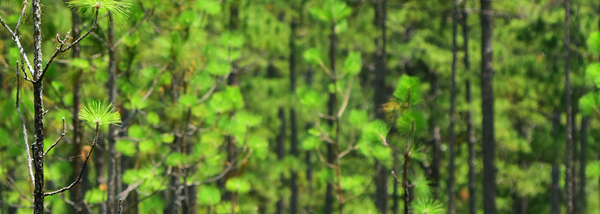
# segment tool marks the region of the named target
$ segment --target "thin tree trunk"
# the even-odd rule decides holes
[[[81,160],[82,153],[81,142],[83,131],[78,115],[79,115],[81,98],[81,93],[80,89],[81,85],[82,70],[77,68],[73,85],[73,116],[72,120],[73,130],[73,143],[72,155],[74,158],[72,162],[72,169],[81,169],[82,163],[82,158]],[[73,187],[70,191],[70,199],[74,204],[72,212],[78,214],[85,213],[84,195],[85,195],[85,182],[82,183]],[[72,38],[80,38],[80,19],[77,13],[76,9],[71,9],[72,21]],[[72,47],[72,55],[74,59],[80,58],[80,47],[78,44]],[[78,171],[74,170],[72,176],[73,179],[77,179],[78,175]],[[85,179],[81,181],[87,180]]]
[[[295,19],[292,19],[290,26],[291,29],[289,45],[290,51],[289,59],[290,79],[290,93],[295,97],[296,87],[296,70],[295,39],[295,35],[297,24]],[[290,140],[290,154],[296,158],[298,158],[298,137],[297,120],[295,108],[291,106],[290,111],[290,133],[291,131]],[[293,171],[292,170],[290,180],[290,189],[291,193],[290,202],[290,214],[296,214],[298,211],[298,195],[297,172]]]
[[[108,143],[108,157],[109,161],[108,174],[108,187],[107,208],[108,214],[116,214],[118,209],[117,195],[121,189],[120,174],[119,176],[120,167],[119,160],[115,145],[116,145],[116,138],[118,135],[118,126],[110,124],[107,137]],[[109,13],[108,36],[108,44],[109,42],[108,53],[109,57],[108,74],[109,79],[107,83],[108,93],[108,102],[115,105],[117,95],[116,76],[116,51],[114,45],[114,22],[112,14]]]
[[[455,214],[454,200],[455,166],[455,132],[454,127],[455,123],[455,119],[454,115],[456,106],[456,74],[457,52],[457,42],[458,10],[458,0],[454,0],[453,20],[452,29],[452,63],[451,68],[452,72],[451,77],[451,91],[450,116],[449,139],[449,175],[447,187],[448,189],[448,214]]]
[[[335,67],[336,59],[336,41],[335,24],[332,24],[331,30],[330,41],[330,48],[329,53],[332,76],[336,77],[336,65]],[[326,187],[325,206],[325,214],[329,214],[333,213],[334,195],[333,184],[333,180],[329,180]],[[333,93],[329,92],[328,111],[328,115],[335,117],[337,104],[337,95],[334,91]],[[325,142],[327,145],[327,163],[334,165],[336,164],[336,146],[331,143]],[[328,120],[328,124],[332,129],[336,125],[336,121],[332,120]],[[335,87],[337,81],[335,78],[332,78],[332,83]],[[337,140],[335,143],[337,144]],[[340,213],[342,212],[340,209]]]
[[[551,214],[559,214],[560,212],[560,171],[559,166],[555,163],[553,163],[552,166],[551,179],[552,177],[551,198]],[[560,114],[556,109],[553,113],[552,118],[552,138],[557,138],[558,128],[560,124]]]
[[[467,122],[468,144],[468,151],[469,155],[468,159],[469,171],[468,175],[469,203],[469,214],[477,214],[476,181],[475,156],[476,158],[475,149],[475,141],[476,143],[473,115],[472,111],[469,109],[467,113]],[[466,71],[470,71],[469,48],[469,38],[468,15],[467,11],[462,13],[463,25],[464,53],[464,62]],[[465,81],[466,93],[466,101],[470,106],[472,98],[471,95],[471,85],[469,80]],[[463,5],[463,10],[466,6],[466,1]]]
[[[587,204],[586,189],[586,178],[587,156],[587,137],[590,121],[588,117],[584,117],[581,119],[580,132],[580,156],[579,183],[579,200],[580,204],[579,209],[580,213],[586,213]]]
[[[386,4],[386,0],[377,0],[375,6],[375,23],[378,29],[381,30],[381,36],[374,41],[377,47],[375,55],[376,61],[375,78],[373,83],[374,89],[374,94],[375,114],[377,119],[385,120],[385,113],[379,111],[388,98],[385,82],[386,68]],[[375,183],[376,187],[375,198],[375,204],[380,214],[387,214],[389,209],[388,206],[388,187],[387,176],[389,172],[383,164],[376,160],[375,163]]]
[[[570,62],[569,58],[570,34],[570,13],[569,0],[564,0],[565,18],[565,32],[564,49],[565,71],[565,90],[566,112],[567,121],[566,128],[566,153],[565,168],[566,166],[565,182],[566,200],[567,214],[574,214],[574,203],[573,199],[574,193],[574,189],[572,181],[573,177],[573,154],[572,117],[571,95],[572,95],[571,87],[570,82]]]
[[[44,124],[43,120],[44,116],[43,103],[43,79],[39,79],[33,84],[34,102],[34,112],[35,142],[31,145],[32,149],[33,162],[35,175],[34,176],[35,181],[34,190],[34,214],[44,214],[44,167],[43,155],[44,149]],[[31,77],[35,80],[39,77],[41,77],[42,67],[42,49],[41,26],[41,7],[40,0],[32,0],[33,21],[34,59],[34,77]]]
[[[493,24],[492,15],[485,13],[481,13],[482,43],[482,47],[481,51],[482,57],[481,85],[482,91],[482,114],[483,118],[482,122],[483,136],[482,134],[483,148],[483,188],[484,214],[493,214],[497,213],[496,202],[496,179],[495,156],[494,118],[494,104],[493,81],[493,68],[492,64],[493,60],[492,42],[493,30]],[[481,11],[492,11],[492,2],[489,0],[481,0]]]
[[[278,111],[278,115],[280,122],[280,126],[279,133],[277,137],[278,149],[277,153],[277,157],[279,161],[283,161],[283,160],[285,156],[285,143],[286,133],[285,131],[286,129],[285,112],[283,108],[284,107],[280,107]],[[283,195],[280,195],[279,199],[276,205],[276,213],[281,214],[285,213],[284,212],[284,206],[285,206],[284,202]],[[281,185],[280,189],[284,188],[284,176],[280,174],[280,179]]]

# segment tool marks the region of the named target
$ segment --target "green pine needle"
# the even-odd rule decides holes
[[[130,3],[116,1],[114,0],[72,0],[67,3],[72,8],[78,8],[79,12],[85,15],[89,14],[92,11],[96,10],[100,10],[101,13],[105,11],[109,12],[113,15],[119,18],[123,19],[127,17],[129,12]]]
[[[413,206],[413,212],[416,214],[440,214],[444,212],[443,205],[438,201],[437,201],[430,199],[420,199],[415,202]]]
[[[87,121],[91,123],[99,125],[106,124],[118,124],[121,122],[121,118],[119,112],[117,112],[115,107],[111,103],[107,103],[103,101],[93,101],[92,103],[88,104],[89,105],[80,111],[79,118],[82,120]]]

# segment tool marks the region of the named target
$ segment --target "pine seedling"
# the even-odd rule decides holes
[[[444,212],[444,210],[442,204],[438,201],[433,200],[429,199],[419,199],[413,206],[413,212],[417,214],[440,214]]]
[[[88,104],[89,105],[80,111],[79,118],[82,120],[92,123],[96,125],[109,124],[118,124],[122,121],[119,113],[116,109],[111,103],[107,103],[103,101],[93,101],[92,103]]]

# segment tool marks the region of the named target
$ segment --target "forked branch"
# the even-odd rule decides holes
[[[16,107],[18,111],[20,118],[22,129],[24,135],[24,139],[26,147],[27,158],[28,162],[28,167],[31,179],[33,186],[35,186],[35,179],[33,171],[33,162],[28,141],[28,137],[26,128],[24,120],[21,109],[20,108],[20,99],[19,95],[21,82],[20,79],[19,66],[19,62],[17,61],[16,73],[17,79],[16,101]]]
[[[43,156],[46,156],[47,153],[58,144],[59,141],[63,139],[66,133],[66,128],[65,119],[63,116],[62,121],[62,129],[61,136],[48,148],[47,149],[43,154]]]

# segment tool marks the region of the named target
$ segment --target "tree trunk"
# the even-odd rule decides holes
[[[566,166],[565,182],[566,200],[567,214],[574,214],[574,203],[573,199],[574,193],[574,189],[572,181],[573,177],[573,154],[572,117],[571,94],[572,94],[570,82],[570,62],[569,58],[570,34],[570,13],[569,0],[564,0],[565,18],[565,32],[564,49],[565,71],[565,89],[566,111],[567,122],[566,127],[566,153],[565,168]]]
[[[493,60],[492,42],[493,30],[493,24],[492,15],[485,13],[480,14],[482,33],[482,47],[481,51],[482,57],[481,85],[482,95],[482,114],[483,118],[482,122],[483,136],[482,134],[483,148],[483,188],[484,214],[493,214],[497,213],[496,202],[496,179],[495,156],[494,118],[494,104],[493,81],[493,68],[492,64]],[[492,2],[489,0],[481,0],[481,11],[492,11]]]
[[[285,112],[283,108],[284,107],[280,107],[278,111],[278,115],[280,122],[280,126],[279,133],[277,137],[278,149],[277,153],[277,157],[280,162],[284,160],[285,154],[285,143],[286,133],[285,131],[286,129]],[[279,199],[276,205],[276,213],[281,214],[285,213],[284,212],[285,206],[284,202],[283,195],[280,195]],[[283,189],[284,185],[284,176],[280,174],[280,180],[281,184],[280,189]]]
[[[332,24],[331,28],[330,43],[329,58],[330,56],[330,65],[332,76],[336,77],[336,65],[335,67],[336,59],[336,41],[335,24]],[[325,214],[329,214],[333,213],[333,209],[334,199],[333,179],[330,179],[326,186],[325,209]],[[328,115],[335,117],[337,106],[337,96],[336,92],[330,93],[329,92],[328,111]],[[327,146],[327,163],[334,165],[336,164],[336,145],[326,142]],[[336,121],[332,120],[328,120],[328,124],[332,129],[336,125]],[[337,79],[333,78],[332,83],[335,87],[336,83],[336,80]],[[337,144],[337,140],[335,143]]]
[[[454,127],[455,123],[455,119],[454,115],[456,107],[456,74],[457,52],[457,42],[458,10],[458,0],[454,0],[453,14],[452,33],[452,63],[451,68],[452,72],[451,77],[451,96],[450,111],[449,144],[449,175],[447,187],[448,189],[448,214],[455,214],[454,200],[455,166],[455,132]]]
[[[375,55],[376,62],[375,77],[373,84],[374,88],[374,95],[373,95],[375,107],[375,115],[377,119],[385,120],[385,113],[380,111],[383,104],[385,104],[388,98],[385,82],[386,70],[386,4],[387,0],[377,0],[375,6],[375,24],[382,34],[379,38],[375,39],[375,44],[377,48]],[[387,176],[389,172],[383,164],[376,160],[375,163],[375,183],[376,187],[375,198],[375,204],[380,214],[387,214],[389,209],[388,206],[388,187]]]
[[[579,159],[580,157],[579,180],[579,196],[578,200],[579,202],[579,213],[586,213],[587,204],[586,189],[586,178],[587,156],[587,137],[590,121],[588,117],[584,117],[581,119],[580,132],[580,139],[579,137],[580,145],[580,154]]]
[[[290,79],[290,93],[295,97],[296,87],[296,72],[295,39],[295,33],[297,25],[296,20],[292,19],[290,26],[291,29],[289,45],[290,51],[289,59]],[[296,158],[298,158],[298,137],[297,120],[295,108],[291,106],[290,111],[290,133],[291,131],[290,140],[290,154]],[[290,189],[291,193],[290,202],[290,214],[296,214],[298,211],[298,197],[297,172],[293,171],[292,170],[290,180]]]
[[[552,177],[551,199],[551,214],[559,214],[560,212],[560,171],[559,166],[555,163],[553,163],[552,166],[551,179]],[[552,118],[552,134],[553,138],[557,137],[558,128],[560,124],[560,114],[556,109],[553,113]]]
[[[118,173],[120,170],[120,165],[117,151],[116,150],[116,139],[119,131],[117,126],[110,124],[107,137],[108,143],[108,157],[109,161],[108,172],[108,187],[107,208],[108,214],[116,214],[118,209],[118,200],[117,195],[121,190],[120,174]],[[114,22],[112,14],[109,13],[108,36],[108,40],[109,48],[108,46],[109,63],[108,67],[109,77],[107,84],[108,92],[108,102],[115,105],[117,95],[116,76],[116,52],[114,44]]]
[[[477,214],[476,182],[475,156],[476,158],[475,149],[475,141],[476,143],[473,115],[472,111],[468,109],[467,116],[467,122],[468,144],[468,151],[469,155],[468,160],[469,169],[468,176],[469,202],[469,214]],[[469,46],[469,38],[468,15],[467,11],[462,13],[463,25],[464,53],[464,62],[466,71],[470,71]],[[468,79],[465,83],[466,89],[466,101],[470,106],[472,98],[471,95],[471,85]],[[463,9],[465,8],[466,2],[463,5]]]
[[[43,103],[43,79],[39,79],[33,84],[34,102],[34,113],[35,141],[31,146],[32,151],[35,183],[34,188],[34,214],[44,214],[44,160],[43,156],[44,148],[44,124],[43,120],[44,116]],[[41,77],[42,69],[42,49],[41,26],[41,7],[40,0],[33,0],[32,3],[33,18],[34,60],[34,77],[31,77],[35,80],[39,77]]]
[[[80,89],[81,85],[82,69],[77,69],[73,85],[73,116],[72,120],[73,130],[73,143],[72,156],[75,157],[72,162],[72,169],[80,169],[82,166],[82,158],[78,158],[82,156],[81,140],[83,132],[83,128],[78,116],[80,111],[81,93]],[[81,214],[85,213],[85,209],[84,198],[86,185],[85,184],[87,179],[83,179],[81,184],[73,186],[73,187],[70,191],[70,199],[74,204],[72,212],[75,214]],[[80,38],[80,20],[76,9],[71,9],[72,21],[72,38]],[[74,59],[80,58],[80,46],[78,44],[72,47],[72,55]],[[78,177],[78,171],[73,170],[72,179],[76,180]]]

